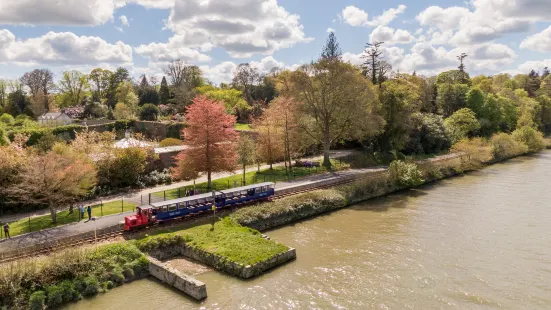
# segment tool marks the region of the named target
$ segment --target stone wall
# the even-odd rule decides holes
[[[162,282],[172,286],[197,300],[205,299],[207,295],[206,285],[202,282],[183,274],[177,270],[170,267],[158,260],[152,257],[148,257],[149,263],[148,269],[151,276],[153,276]]]

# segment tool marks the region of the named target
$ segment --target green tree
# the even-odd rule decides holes
[[[469,89],[467,85],[463,84],[459,84],[443,83],[438,86],[437,95],[437,105],[444,117],[448,117],[458,110],[466,106],[467,97],[467,93]]]
[[[111,71],[102,69],[100,68],[96,68],[91,71],[89,75],[90,84],[92,92],[92,101],[99,102],[106,98],[110,80],[113,74]]]
[[[224,103],[226,110],[229,114],[236,115],[240,121],[247,121],[251,108],[243,98],[243,93],[239,90],[233,88],[227,89],[216,88],[210,85],[206,85],[196,88],[199,94],[204,94],[210,99],[216,100]]]
[[[513,138],[518,142],[525,144],[528,148],[528,152],[536,152],[542,150],[544,147],[543,137],[542,133],[533,128],[529,126],[524,126],[519,128],[512,133]]]
[[[147,150],[139,147],[131,147],[123,149],[114,149],[112,156],[107,156],[98,162],[98,176],[100,184],[109,186],[113,188],[122,188],[137,185],[140,178],[145,172],[148,155]]]
[[[85,97],[86,97],[89,86],[88,81],[88,76],[78,71],[72,70],[74,71],[69,71],[63,72],[62,78],[59,82],[59,89],[61,93],[61,99],[60,106],[66,107],[80,105]]]
[[[170,96],[170,92],[167,81],[165,76],[163,76],[160,87],[159,94],[159,100],[160,104],[168,104],[169,102]]]
[[[243,185],[247,184],[246,183],[246,167],[255,163],[255,152],[256,146],[253,140],[245,134],[241,134],[238,142],[236,150],[238,157],[238,163],[242,166],[243,172]]]
[[[131,120],[136,118],[134,110],[129,107],[125,104],[121,102],[117,103],[114,110],[113,111],[113,116],[118,120]]]
[[[454,114],[445,120],[444,124],[454,142],[458,141],[471,135],[471,136],[480,129],[480,125],[476,117],[475,113],[471,110],[467,108],[463,108],[454,113]]]
[[[437,85],[448,84],[466,84],[470,86],[472,83],[469,74],[465,72],[466,73],[459,71],[461,70],[449,70],[451,71],[446,71],[441,73],[437,76],[436,83]],[[465,80],[463,79],[465,76]]]
[[[160,112],[159,108],[153,104],[148,103],[143,105],[140,109],[140,120],[151,121],[156,121]]]

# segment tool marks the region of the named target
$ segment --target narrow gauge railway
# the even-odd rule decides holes
[[[266,200],[275,195],[275,183],[269,182],[245,186],[231,189],[196,195],[160,202],[138,207],[136,209],[136,214],[124,218],[124,230],[129,231],[157,223],[162,223],[207,212],[250,203]]]

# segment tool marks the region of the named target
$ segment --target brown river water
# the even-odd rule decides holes
[[[100,296],[71,305],[66,309],[107,310],[163,309],[375,309],[480,309],[493,308],[516,309],[551,309],[551,151],[537,155],[516,159],[466,175],[445,180],[435,184],[373,200],[339,211],[268,232],[271,238],[297,249],[297,260],[252,280],[245,281],[212,271],[197,275],[198,279],[206,283],[209,297],[200,304],[153,280],[143,280],[128,284]]]

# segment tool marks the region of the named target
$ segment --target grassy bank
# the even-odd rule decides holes
[[[241,226],[228,218],[224,218],[216,223],[213,230],[211,225],[204,225],[185,230],[174,232],[164,232],[135,241],[136,246],[141,250],[145,252],[150,253],[160,249],[186,244],[188,246],[199,249],[218,256],[228,261],[243,265],[250,265],[267,260],[278,254],[286,252],[289,248],[282,244],[262,238],[261,234],[257,231],[250,228]]]
[[[71,214],[69,211],[62,211],[57,213],[57,223],[52,223],[51,214],[29,218],[22,219],[16,222],[10,223],[10,234],[13,236],[45,229],[68,224],[79,222],[79,210],[76,206]],[[104,203],[103,206],[99,204],[92,206],[92,216],[98,217],[102,215],[105,216],[133,210],[136,206],[135,204],[127,201],[122,202],[123,201],[115,201]],[[88,216],[85,211],[85,221]]]
[[[4,265],[0,269],[0,309],[44,309],[44,307],[53,308],[63,304],[79,300],[86,296],[91,296],[104,292],[125,282],[147,275],[148,262],[145,256],[136,246],[129,243],[102,246],[96,249],[91,248],[67,250],[51,256],[20,261]]]
[[[278,166],[271,169],[267,169],[259,171],[246,172],[246,184],[252,184],[264,182],[279,182],[291,180],[317,174],[325,173],[329,171],[324,167],[311,168],[293,167],[293,176],[288,176],[285,170],[285,167]],[[183,197],[186,190],[190,190],[194,188],[206,191],[207,187],[206,181],[195,185],[187,186],[170,190],[153,193],[154,196],[159,197],[166,197],[167,200],[179,198],[179,195]],[[234,181],[236,186],[243,186],[243,174],[234,174],[234,175],[218,179],[212,181],[213,187],[217,190],[222,190],[234,187]],[[348,164],[338,160],[332,159],[333,167],[332,171],[346,169],[350,167]]]

